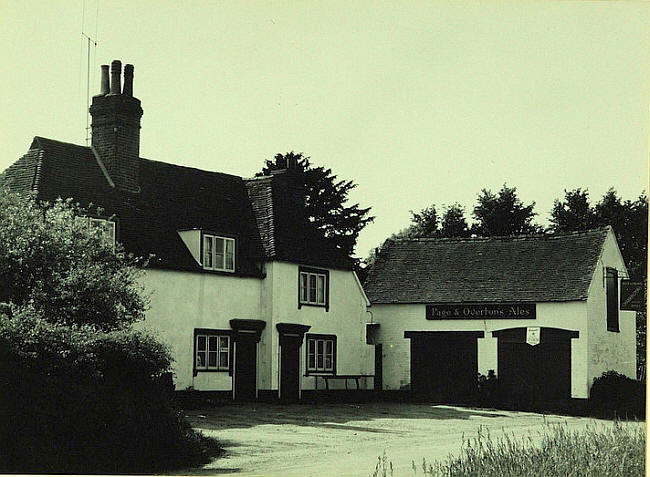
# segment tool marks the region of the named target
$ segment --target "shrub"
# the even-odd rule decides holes
[[[641,381],[635,380],[622,375],[614,371],[606,371],[600,378],[595,378],[591,389],[589,402],[593,413],[599,414],[614,415],[620,417],[628,417],[645,418],[645,383]]]
[[[193,431],[173,404],[171,394],[159,378],[169,371],[171,360],[168,348],[145,331],[126,329],[104,332],[87,325],[72,327],[43,320],[35,310],[23,309],[10,318],[0,315],[0,407],[3,411],[0,438],[0,472],[75,473],[101,473],[152,472],[205,463],[219,449],[216,444]]]

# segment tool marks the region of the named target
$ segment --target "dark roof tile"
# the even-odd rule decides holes
[[[608,228],[568,234],[459,239],[407,239],[386,241],[365,282],[364,289],[372,303],[510,302],[533,302],[585,300],[595,267],[600,256]]]

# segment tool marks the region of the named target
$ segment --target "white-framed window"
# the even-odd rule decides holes
[[[212,270],[235,272],[235,239],[208,234],[203,234],[203,269]]]
[[[230,362],[230,336],[213,332],[195,332],[195,348],[196,352],[195,361],[195,366],[196,370],[216,371],[225,371],[229,370]]]
[[[333,335],[307,335],[307,371],[310,372],[334,373],[336,368],[336,337]]]
[[[79,224],[83,227],[87,227],[91,229],[99,229],[101,234],[102,240],[108,245],[114,247],[116,239],[116,224],[114,221],[106,219],[91,217],[75,217],[75,224]]]
[[[328,284],[328,276],[326,273],[315,271],[308,271],[300,270],[300,285],[299,296],[301,304],[316,305],[320,305],[325,306],[327,302]]]

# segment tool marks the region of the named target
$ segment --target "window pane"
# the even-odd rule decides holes
[[[199,368],[205,367],[206,358],[205,360],[206,353],[203,351],[199,352],[197,352],[197,354],[196,367]]]
[[[317,352],[319,355],[324,353],[324,340],[318,340],[317,345]]]
[[[204,266],[207,268],[213,268],[213,242],[212,237],[206,235],[205,240],[205,246],[204,244],[205,251]]]
[[[224,348],[227,352],[229,348],[229,338],[226,336],[222,336],[218,339],[220,339],[220,348],[223,352]]]
[[[197,350],[201,351],[205,351],[206,349],[206,336],[200,335],[198,336],[197,337]]]
[[[323,365],[324,363],[324,359],[323,355],[319,354],[318,356],[317,354],[317,369],[321,370],[325,367]]]
[[[332,355],[333,349],[333,342],[332,340],[328,340],[324,343],[326,343],[326,353],[330,355]]]
[[[229,365],[228,360],[229,353],[227,348],[225,348],[225,351],[222,349],[219,356],[220,356],[219,367],[222,368],[228,368]]]
[[[318,275],[317,292],[317,301],[320,305],[325,303],[325,276],[321,275]]]
[[[331,355],[326,355],[325,358],[325,364],[324,369],[327,370],[332,370],[332,360]]]
[[[216,367],[217,363],[217,352],[215,351],[210,351],[208,354],[208,367]]]
[[[304,302],[308,301],[307,290],[308,277],[306,273],[301,273],[300,276],[300,297],[302,302]]]
[[[224,240],[220,238],[215,238],[215,267],[222,269],[224,268]]]
[[[309,301],[315,303],[316,301],[316,275],[312,274],[309,274]]]
[[[228,238],[225,242],[225,261],[226,259],[225,268],[228,270],[234,270],[234,240]]]
[[[210,352],[215,351],[217,351],[217,336],[210,336],[208,342],[208,349]]]

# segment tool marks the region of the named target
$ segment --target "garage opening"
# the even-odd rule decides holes
[[[477,387],[478,359],[477,338],[485,336],[483,332],[448,332],[406,331],[403,335],[411,340],[410,366],[411,372],[411,391],[415,399],[452,404],[457,403],[461,404],[471,402],[476,395]]]
[[[507,404],[516,407],[523,407],[536,404],[564,404],[571,398],[571,339],[578,338],[578,332],[554,328],[540,328],[539,344],[531,345],[526,342],[526,327],[497,330],[491,334],[498,339],[498,367],[497,371],[500,389]]]

